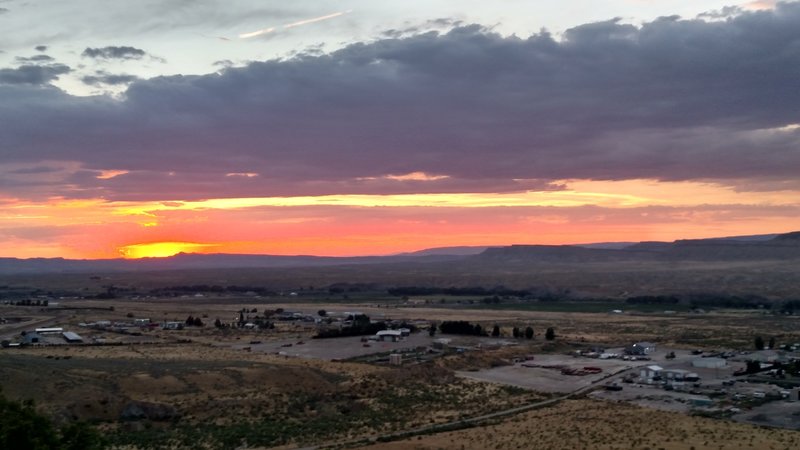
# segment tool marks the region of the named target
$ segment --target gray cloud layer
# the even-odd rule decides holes
[[[128,46],[109,46],[101,48],[93,48],[87,47],[80,56],[92,58],[113,59],[140,59],[147,55],[145,51],[140,49]]]
[[[82,77],[81,80],[85,84],[94,86],[111,85],[122,85],[130,83],[139,79],[139,78],[133,75],[121,74],[113,74],[103,71],[98,71],[93,75],[87,75]]]
[[[524,39],[500,36],[476,25],[458,27],[444,34],[433,32],[352,45],[331,54],[253,63],[211,75],[162,77],[133,82],[122,102],[105,97],[75,98],[58,90],[0,85],[0,155],[3,161],[35,166],[40,161],[79,161],[85,169],[62,181],[71,196],[101,195],[110,198],[189,198],[359,192],[494,192],[534,188],[558,188],[547,183],[564,178],[625,179],[645,177],[667,180],[711,179],[734,184],[765,184],[796,180],[800,163],[800,129],[776,129],[800,122],[800,3],[782,3],[773,11],[745,12],[722,21],[659,19],[637,28],[614,20],[575,27],[557,39],[545,32]],[[402,174],[419,171],[451,177],[431,182],[373,179],[389,174]],[[100,169],[124,169],[132,172],[105,181],[95,178]],[[256,177],[229,177],[227,173],[258,173]]]
[[[40,65],[30,64],[25,64],[13,69],[9,68],[0,69],[0,85],[6,84],[11,85],[23,84],[30,85],[44,85],[56,80],[59,76],[70,72],[71,70],[68,66],[61,64]]]

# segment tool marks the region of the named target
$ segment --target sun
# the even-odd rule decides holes
[[[155,242],[149,243],[135,244],[119,247],[119,252],[122,257],[128,259],[168,257],[182,252],[187,253],[201,252],[217,245],[188,242]]]

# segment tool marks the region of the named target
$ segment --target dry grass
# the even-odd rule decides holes
[[[800,432],[762,428],[738,423],[688,416],[680,414],[646,409],[630,405],[586,400],[570,400],[553,407],[529,412],[506,420],[501,423],[426,436],[420,436],[395,442],[377,444],[360,448],[367,450],[415,449],[424,450],[453,449],[493,449],[497,450],[539,448],[555,450],[590,449],[750,449],[769,450],[794,449],[800,447]]]

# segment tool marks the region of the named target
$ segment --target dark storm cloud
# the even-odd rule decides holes
[[[330,54],[252,63],[205,76],[170,76],[132,82],[122,101],[103,97],[73,97],[54,89],[0,88],[0,141],[4,162],[79,161],[88,172],[69,182],[112,198],[196,198],[354,192],[499,192],[552,187],[550,181],[568,178],[617,179],[716,180],[734,185],[756,184],[756,179],[795,180],[800,166],[800,129],[785,126],[800,122],[800,3],[782,3],[773,11],[744,12],[722,21],[663,17],[638,27],[613,20],[574,27],[558,39],[543,31],[528,38],[504,37],[475,25],[351,45]],[[450,177],[416,181],[384,177],[414,172]],[[91,170],[130,170],[128,174],[105,180],[90,175]],[[227,177],[228,173],[253,173],[253,177]]]
[[[34,49],[40,52],[42,52],[47,51],[48,47],[44,45],[39,45],[35,47],[34,48]]]
[[[15,68],[4,68],[0,69],[0,85],[4,84],[11,85],[44,85],[56,80],[59,76],[70,72],[71,70],[68,66],[61,64],[39,65],[26,64]]]
[[[87,47],[80,56],[98,59],[123,59],[127,60],[132,59],[140,59],[147,55],[145,51],[140,49],[128,46],[109,46],[101,48],[93,48]]]
[[[139,78],[133,75],[121,74],[113,74],[103,71],[98,71],[93,75],[82,76],[81,81],[85,84],[93,86],[112,85],[122,85],[131,83],[139,79]]]

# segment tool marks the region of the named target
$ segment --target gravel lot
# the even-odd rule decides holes
[[[277,353],[285,356],[328,360],[345,359],[371,354],[394,351],[421,346],[429,346],[433,339],[429,337],[427,333],[415,333],[398,342],[369,342],[366,348],[360,336],[339,338],[321,339],[304,339],[300,340],[296,338],[266,341],[260,344],[249,344],[245,343],[233,345],[234,348],[250,347],[252,352]]]

